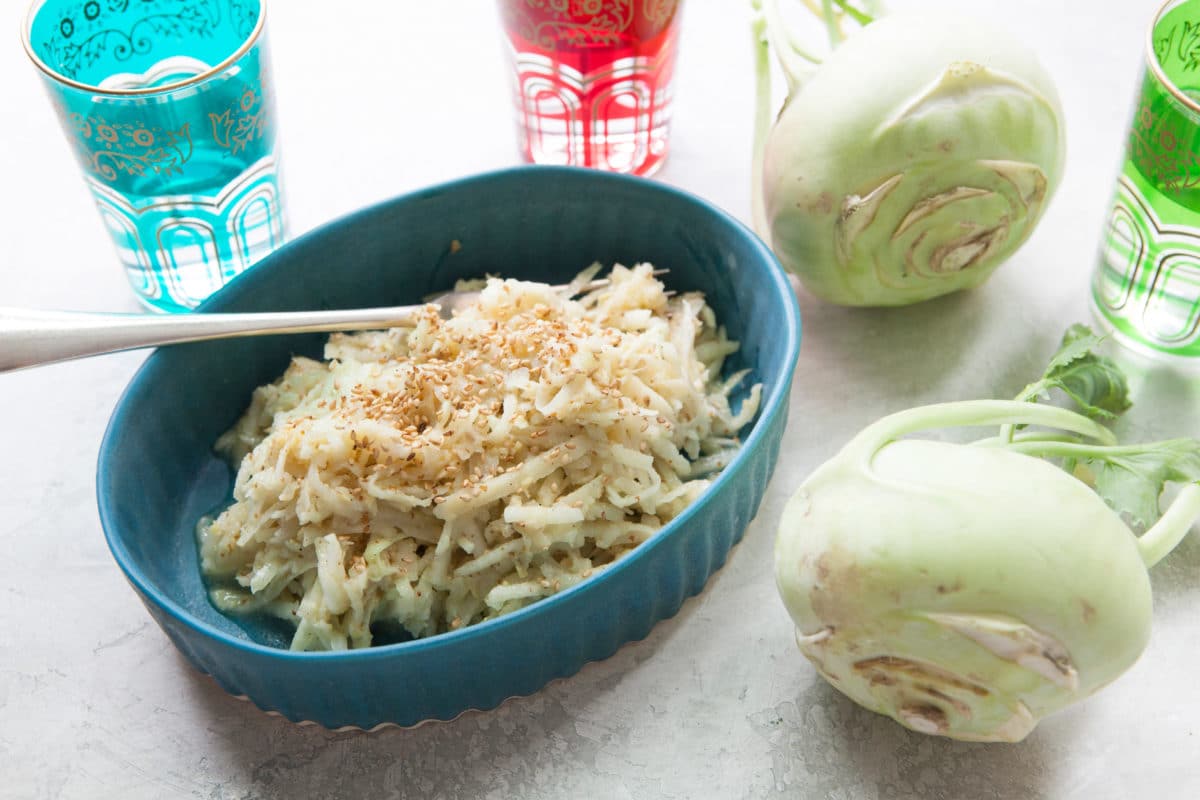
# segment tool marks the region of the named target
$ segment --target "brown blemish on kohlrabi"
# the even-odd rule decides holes
[[[980,697],[988,696],[990,692],[986,687],[968,681],[941,668],[909,659],[893,656],[879,656],[854,662],[853,669],[865,675],[873,674],[877,669],[897,676],[901,676],[913,682],[920,680],[930,681],[959,690],[968,691]]]
[[[820,555],[815,564],[816,579],[809,592],[809,600],[815,616],[828,627],[841,626],[853,619],[853,605],[845,603],[845,597],[860,597],[862,588],[861,568],[849,553],[837,548],[831,548]]]
[[[899,709],[899,717],[910,727],[918,732],[930,734],[944,733],[949,727],[945,712],[940,708],[931,704],[920,703],[907,704]]]

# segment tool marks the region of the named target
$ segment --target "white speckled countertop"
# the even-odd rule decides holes
[[[884,312],[836,309],[802,297],[804,338],[782,458],[758,517],[704,593],[642,641],[533,696],[444,724],[366,734],[294,726],[227,695],[188,666],[149,618],[108,554],[94,507],[95,454],[112,405],[143,355],[125,354],[0,376],[0,798],[146,798],[355,798],[1044,798],[1086,800],[1200,797],[1200,680],[1200,537],[1194,536],[1154,572],[1156,626],[1148,652],[1132,670],[1097,697],[1049,719],[1019,745],[970,745],[919,736],[853,705],[827,686],[798,654],[770,575],[773,531],[790,490],[862,425],[886,412],[929,401],[1012,395],[1040,368],[1067,322],[1086,319],[1086,287],[1138,77],[1143,32],[1156,0],[973,0],[978,14],[1026,34],[1059,83],[1069,127],[1068,169],[1045,220],[1026,247],[982,289],[921,306]],[[517,163],[495,7],[487,0],[326,3],[277,0],[270,22],[291,223],[295,234],[367,203],[447,178]],[[22,0],[0,0],[4,47],[0,47],[0,305],[133,311],[136,307],[48,103],[16,40]],[[673,153],[660,179],[705,196],[746,219],[753,87],[750,41],[742,0],[688,0],[681,48]],[[1200,387],[1159,370],[1134,377],[1138,403],[1125,425],[1134,436],[1200,435]],[[891,5],[936,6],[931,0],[891,0]]]

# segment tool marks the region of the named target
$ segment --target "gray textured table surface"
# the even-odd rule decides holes
[[[1150,648],[1135,668],[1095,698],[1047,720],[1019,746],[968,745],[914,735],[849,703],[824,684],[796,651],[769,572],[772,540],[784,500],[805,475],[865,423],[889,411],[927,401],[1011,395],[1038,369],[1068,321],[1086,318],[1085,288],[1118,161],[1152,0],[978,0],[979,14],[1026,34],[1060,84],[1069,130],[1068,169],[1046,219],[1026,247],[981,290],[918,307],[886,312],[835,309],[802,298],[804,340],[781,462],[756,521],[706,590],[644,640],[532,696],[444,724],[365,735],[294,726],[228,696],[185,664],[141,607],[106,551],[93,502],[94,459],[109,411],[142,356],[131,353],[0,377],[0,798],[177,798],[542,797],[1057,798],[1200,798],[1200,684],[1195,673],[1200,644],[1200,537],[1195,536],[1155,572],[1156,624]],[[343,4],[290,0],[273,4],[271,26],[293,231],[298,233],[353,208],[411,188],[517,161],[493,6],[484,0]],[[0,304],[133,311],[133,302],[47,102],[13,35],[0,50],[0,203]],[[688,0],[681,56],[673,153],[661,179],[698,193],[747,218],[752,78],[743,2]],[[1200,388],[1156,370],[1135,378],[1139,401],[1126,426],[1136,435],[1200,435]],[[22,3],[2,0],[0,20],[15,30]],[[893,0],[892,5],[935,5],[925,0]]]

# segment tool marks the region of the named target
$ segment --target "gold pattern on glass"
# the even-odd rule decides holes
[[[219,114],[209,113],[214,141],[234,155],[244,150],[250,142],[263,138],[268,121],[265,104],[261,92],[256,92],[251,88],[247,88],[234,105]]]
[[[547,49],[563,46],[580,47],[600,45],[617,47],[640,15],[643,19],[647,30],[638,34],[638,38],[652,38],[668,26],[677,9],[678,0],[519,0],[504,7],[510,26],[523,38]]]
[[[125,123],[111,122],[98,115],[83,115],[72,111],[68,116],[69,125],[76,135],[76,142],[87,167],[103,180],[113,182],[121,175],[141,176],[149,172],[159,175],[182,174],[184,164],[191,158],[193,147],[189,122],[175,129],[147,125],[140,121]]]

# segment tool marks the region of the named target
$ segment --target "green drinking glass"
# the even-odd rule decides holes
[[[1128,348],[1159,358],[1200,366],[1200,0],[1171,0],[1161,7],[1151,26],[1145,56],[1145,68],[1131,124],[1127,147],[1092,284],[1092,307],[1100,323]]]

